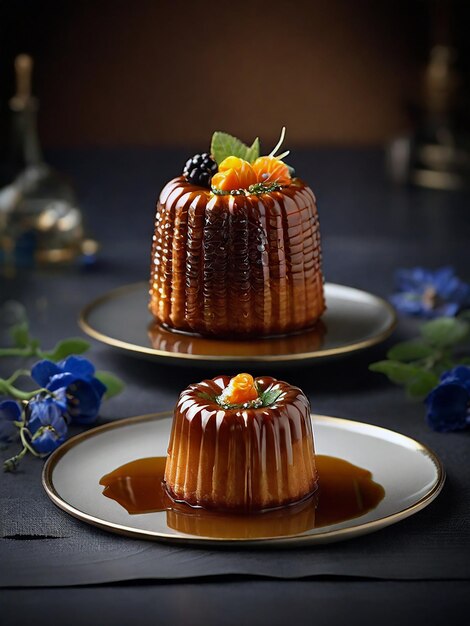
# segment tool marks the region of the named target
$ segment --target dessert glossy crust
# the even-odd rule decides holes
[[[237,511],[259,510],[283,506],[306,498],[316,490],[317,480],[309,401],[300,389],[269,377],[257,378],[256,383],[261,390],[278,389],[282,392],[278,399],[268,407],[241,409],[224,409],[207,397],[216,398],[228,384],[231,377],[222,376],[191,385],[181,394],[175,409],[165,474],[166,488],[173,499],[197,506]]]
[[[294,178],[291,185],[280,190],[259,195],[214,195],[209,190],[189,184],[182,176],[169,182],[162,191],[157,206],[152,252],[150,290],[150,309],[157,321],[173,329],[209,335],[226,336],[272,335],[293,332],[313,325],[325,309],[322,278],[319,224],[314,195],[302,181]]]

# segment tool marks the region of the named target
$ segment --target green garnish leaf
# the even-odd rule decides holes
[[[106,399],[113,397],[121,393],[125,386],[122,380],[113,374],[107,371],[98,371],[95,373],[95,377],[106,386],[106,391],[104,397]]]
[[[260,141],[258,137],[254,140],[254,141],[252,145],[248,148],[246,153],[245,160],[249,162],[249,163],[253,163],[260,155]]]
[[[272,405],[279,397],[282,393],[282,390],[273,388],[267,390],[260,395],[262,401],[262,405],[266,407]]]
[[[88,350],[91,346],[89,342],[79,337],[74,337],[65,339],[58,342],[52,351],[43,352],[43,357],[55,362],[64,359],[69,356],[82,354]]]
[[[414,377],[405,384],[406,391],[411,398],[422,398],[428,395],[429,392],[439,384],[439,378],[435,373],[428,371],[422,370],[415,373]]]
[[[392,360],[384,360],[372,364],[368,367],[371,371],[385,374],[391,382],[404,385],[410,397],[417,398],[427,395],[439,382],[439,377],[433,372],[429,371],[422,367],[415,365]]]
[[[198,394],[200,398],[207,400],[211,402],[217,401],[217,398],[215,398],[209,394],[207,393],[202,392]]]
[[[371,371],[385,374],[392,382],[399,384],[405,384],[412,381],[414,377],[420,374],[420,372],[425,370],[417,366],[408,364],[393,360],[384,360],[372,364],[368,367]]]
[[[432,346],[440,348],[444,348],[454,346],[462,341],[466,338],[469,331],[469,324],[456,318],[443,317],[428,322],[422,325],[420,331],[423,338]]]
[[[10,335],[14,343],[15,347],[22,348],[26,348],[30,343],[31,338],[30,337],[28,323],[26,320],[13,326],[10,330]]]
[[[408,362],[426,358],[432,356],[434,353],[434,349],[423,341],[418,339],[419,340],[412,340],[399,343],[392,347],[387,353],[387,358],[395,361]]]
[[[260,147],[259,138],[255,139],[251,147],[249,147],[237,138],[227,133],[220,131],[215,131],[212,137],[211,146],[211,154],[217,163],[219,165],[226,158],[230,156],[238,157],[248,161],[251,163],[259,157]]]

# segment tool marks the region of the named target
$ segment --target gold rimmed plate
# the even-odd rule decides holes
[[[79,322],[82,329],[90,336],[119,350],[139,356],[169,362],[213,365],[222,362],[235,365],[271,362],[271,365],[310,361],[342,356],[365,349],[383,341],[393,332],[396,324],[396,312],[386,301],[370,293],[349,287],[330,283],[325,284],[325,294],[328,308],[321,320],[313,329],[287,336],[245,340],[214,339],[169,331],[154,323],[148,311],[148,284],[136,283],[112,290],[86,306],[80,315]]]
[[[221,545],[292,546],[339,541],[370,533],[400,521],[422,510],[439,495],[445,480],[445,472],[437,456],[427,447],[408,437],[380,427],[338,418],[312,415],[317,454],[338,458],[367,470],[367,474],[382,491],[374,506],[366,506],[360,484],[354,482],[352,488],[357,495],[358,511],[353,517],[317,524],[323,496],[322,487],[326,477],[320,473],[320,490],[318,503],[302,503],[296,510],[289,507],[267,514],[275,517],[275,523],[269,523],[269,534],[264,534],[263,513],[254,516],[261,524],[246,523],[240,518],[232,526],[202,519],[197,510],[185,511],[177,508],[163,510],[150,506],[144,513],[138,501],[135,484],[125,472],[116,484],[121,497],[109,497],[104,486],[116,468],[130,468],[139,459],[162,458],[166,453],[171,426],[171,415],[167,413],[135,417],[118,421],[90,430],[67,441],[50,456],[44,467],[43,486],[54,503],[69,514],[85,522],[109,531],[137,538],[207,545]],[[126,500],[132,503],[131,509],[124,504]],[[233,528],[233,537],[226,528]]]

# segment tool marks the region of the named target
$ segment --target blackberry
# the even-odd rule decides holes
[[[183,175],[188,182],[194,185],[210,188],[210,183],[213,175],[217,172],[218,168],[217,164],[208,153],[204,153],[200,154],[196,154],[187,161],[184,167]]]

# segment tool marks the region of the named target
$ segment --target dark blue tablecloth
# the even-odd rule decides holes
[[[17,474],[0,477],[1,532],[0,547],[0,583],[4,586],[22,587],[82,585],[144,579],[157,580],[229,575],[293,578],[330,576],[390,580],[468,580],[470,576],[470,494],[469,433],[437,434],[425,426],[423,404],[407,401],[403,392],[366,368],[369,362],[383,356],[386,345],[338,362],[276,370],[276,375],[302,387],[310,398],[315,412],[359,420],[388,427],[416,438],[431,446],[443,460],[449,477],[443,492],[433,504],[412,518],[377,533],[345,543],[291,551],[233,550],[204,550],[130,540],[93,529],[57,510],[42,492],[40,484],[41,461],[29,459]],[[326,280],[346,284],[387,296],[392,290],[394,269],[420,264],[431,267],[452,263],[463,278],[470,280],[470,201],[469,194],[393,188],[385,181],[380,150],[324,150],[297,152],[295,166],[317,193],[321,222]],[[95,268],[22,272],[1,282],[1,300],[12,298],[26,303],[35,333],[46,346],[67,335],[79,334],[76,323],[78,312],[87,302],[115,286],[147,278],[155,199],[164,181],[178,172],[185,157],[184,153],[147,150],[85,151],[53,153],[52,161],[76,181],[90,230],[102,243],[101,259]],[[124,393],[103,406],[101,421],[172,408],[180,388],[214,371],[157,365],[113,352],[110,348],[94,343],[90,356],[100,369],[111,369],[128,383]],[[413,336],[417,322],[402,319],[394,339]],[[371,593],[375,583],[363,583],[357,597]]]

